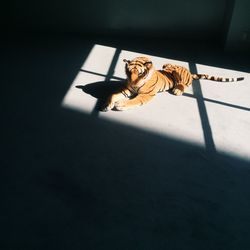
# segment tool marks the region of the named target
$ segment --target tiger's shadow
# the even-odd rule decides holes
[[[112,94],[118,91],[125,84],[125,80],[121,81],[101,81],[88,84],[84,85],[80,85],[74,86],[79,89],[80,89],[85,93],[90,95],[97,99],[97,103],[95,109],[99,111],[102,111],[104,105],[108,97]]]

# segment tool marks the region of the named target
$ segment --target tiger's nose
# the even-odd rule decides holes
[[[132,69],[131,72],[131,80],[133,81],[137,80],[138,76],[139,73],[137,69]]]
[[[136,67],[135,67],[131,69],[131,73],[136,73],[137,72],[138,74],[138,71]]]

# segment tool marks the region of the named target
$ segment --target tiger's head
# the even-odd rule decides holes
[[[151,58],[143,57],[137,57],[132,60],[128,60],[124,59],[123,61],[127,64],[125,66],[125,70],[127,77],[127,84],[134,89],[137,89],[143,85],[146,81],[150,79],[154,71],[154,68],[151,60],[149,59]]]

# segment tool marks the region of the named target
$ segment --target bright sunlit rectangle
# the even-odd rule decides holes
[[[203,101],[208,120],[216,150],[220,152],[227,152],[250,160],[250,112],[245,108],[240,109],[240,107],[250,107],[250,88],[249,84],[250,80],[249,74],[241,72],[204,65],[196,63],[195,66],[198,73],[202,73],[219,76],[232,77],[244,76],[245,80],[240,83],[221,83],[210,81],[200,81]],[[135,109],[122,112],[118,112],[112,111],[99,113],[99,118],[106,119],[119,123],[131,125],[149,131],[177,139],[181,141],[187,141],[205,147],[206,143],[204,137],[204,128],[201,121],[202,117],[201,111],[196,97],[193,92],[192,87],[190,87],[184,96],[178,97],[167,92],[158,94],[150,103]],[[142,54],[125,50],[118,50],[115,48],[96,44],[93,47],[75,79],[65,96],[61,106],[91,114],[98,100],[75,86],[79,85],[83,86],[100,82],[104,84],[109,84],[104,80],[126,79],[125,71],[123,59],[132,59],[137,56],[142,56]],[[177,64],[189,68],[189,63],[172,59],[143,54],[149,56],[157,69],[161,69],[163,64],[168,63]],[[112,72],[112,76],[107,77],[108,72]],[[196,80],[193,84],[200,84]]]

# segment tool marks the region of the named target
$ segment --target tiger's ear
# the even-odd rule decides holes
[[[147,61],[149,62],[145,62],[144,64],[149,70],[152,66],[152,61]]]
[[[123,63],[124,62],[129,64],[131,61],[126,59],[123,59]]]

